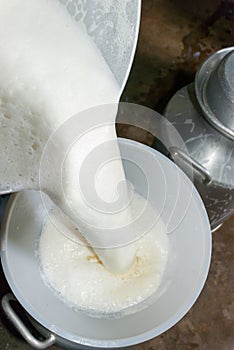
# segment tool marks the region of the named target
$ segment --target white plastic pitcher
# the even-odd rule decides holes
[[[202,201],[197,191],[190,180],[175,164],[155,150],[134,141],[120,139],[120,148],[127,179],[134,185],[136,191],[144,196],[148,196],[148,186],[155,186],[156,190],[149,193],[149,198],[158,211],[166,224],[170,246],[168,262],[160,287],[152,297],[135,313],[123,312],[118,318],[102,319],[93,318],[83,312],[74,310],[63,303],[43,281],[40,271],[39,261],[35,249],[46,213],[39,193],[32,191],[24,191],[12,197],[7,209],[2,229],[3,233],[2,250],[1,254],[3,269],[9,284],[15,296],[31,316],[35,325],[46,337],[46,341],[36,341],[26,328],[14,313],[9,302],[13,297],[7,294],[3,299],[2,304],[5,311],[20,332],[31,345],[39,349],[46,348],[54,343],[70,349],[105,348],[119,348],[143,342],[156,336],[169,329],[184,316],[196,300],[202,289],[208,273],[211,255],[211,235],[209,221]],[[139,164],[143,165],[143,169],[147,174],[148,185],[143,176]]]
[[[81,0],[58,0],[64,6],[66,11],[73,17],[75,21],[83,23],[88,33],[102,54],[105,60],[109,66],[119,84],[120,93],[122,92],[129,74],[135,52],[139,28],[140,18],[140,12],[141,0],[123,0],[119,1],[113,0],[95,0],[91,1]],[[27,179],[21,178],[16,173],[14,181],[8,179],[1,173],[7,165],[4,166],[4,159],[0,159],[0,194],[8,193],[21,190],[27,186]],[[1,134],[1,126],[0,128],[0,136]]]
[[[64,5],[71,16],[75,18],[75,20],[84,22],[87,32],[93,40],[98,48],[101,52],[105,60],[108,64],[119,84],[122,91],[126,83],[131,67],[136,47],[140,21],[140,14],[141,0],[123,0],[119,1],[113,0],[96,0],[92,1],[80,0],[58,0]]]

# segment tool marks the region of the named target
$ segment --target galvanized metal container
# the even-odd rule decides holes
[[[207,59],[202,65],[196,75],[194,84],[189,85],[183,88],[176,93],[169,102],[166,108],[165,113],[166,118],[170,121],[182,137],[186,147],[183,150],[180,145],[175,144],[169,150],[173,159],[189,176],[193,167],[193,181],[199,192],[205,204],[209,217],[212,229],[215,229],[234,213],[234,47],[218,51]],[[164,137],[171,137],[166,128],[160,130]]]

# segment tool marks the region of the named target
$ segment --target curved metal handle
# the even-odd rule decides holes
[[[170,149],[169,150],[173,158],[177,156],[185,162],[186,164],[191,165],[192,165],[195,170],[202,176],[204,185],[205,184],[209,184],[212,180],[211,176],[207,170],[206,168],[205,168],[200,164],[193,158],[182,150],[177,147],[170,147]]]
[[[10,293],[5,295],[2,299],[2,306],[5,313],[10,320],[18,331],[29,344],[33,347],[37,349],[45,349],[51,346],[55,343],[56,337],[52,334],[50,334],[49,338],[43,341],[37,340],[29,331],[20,319],[16,314],[12,308],[10,304],[10,301],[17,301],[17,299],[12,295],[14,294]]]

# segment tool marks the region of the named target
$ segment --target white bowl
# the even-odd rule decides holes
[[[127,179],[131,181],[137,191],[144,195],[147,191],[147,185],[137,164],[142,164],[147,175],[150,186],[154,188],[154,195],[149,198],[158,210],[167,226],[170,245],[170,252],[167,266],[160,287],[152,298],[150,306],[134,314],[124,316],[119,319],[96,319],[65,305],[44,283],[40,271],[39,260],[35,251],[40,235],[43,221],[46,214],[42,202],[40,193],[31,191],[22,192],[13,197],[7,211],[2,229],[3,233],[2,250],[1,255],[4,272],[11,288],[16,297],[31,316],[45,328],[39,328],[54,334],[56,341],[59,345],[75,348],[84,348],[88,346],[100,348],[112,348],[128,346],[142,342],[157,336],[176,324],[188,311],[197,299],[204,285],[209,269],[211,254],[211,233],[208,218],[201,198],[190,180],[174,163],[153,149],[134,141],[119,139],[120,147]]]

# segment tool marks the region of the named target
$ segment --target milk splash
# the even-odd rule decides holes
[[[116,317],[124,312],[133,313],[138,311],[144,301],[154,294],[159,285],[166,266],[168,255],[168,238],[165,234],[166,229],[164,223],[160,220],[140,239],[136,242],[136,258],[132,266],[127,273],[119,275],[113,274],[106,270],[92,249],[85,244],[82,237],[74,226],[69,225],[56,209],[53,209],[46,221],[42,231],[39,247],[39,251],[42,273],[45,281],[59,297],[64,302],[70,306],[86,312],[93,317]],[[131,202],[132,216],[134,221],[141,212],[142,208],[146,206],[146,200],[135,192]],[[70,230],[70,238],[66,237],[59,232],[63,224]],[[150,205],[150,212],[151,216],[156,215],[156,209]],[[58,228],[54,223],[60,221]]]

